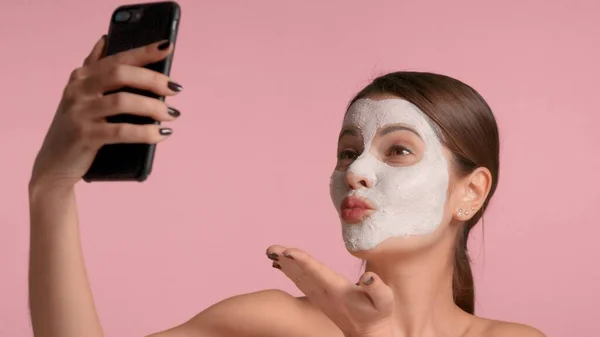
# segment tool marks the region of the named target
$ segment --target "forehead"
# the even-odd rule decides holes
[[[351,105],[346,114],[343,124],[344,128],[357,128],[361,130],[365,138],[372,138],[377,130],[387,125],[396,124],[404,124],[413,128],[421,135],[430,134],[433,130],[424,113],[419,110],[415,105],[405,100],[398,98],[388,98],[377,100],[366,98],[358,100]]]

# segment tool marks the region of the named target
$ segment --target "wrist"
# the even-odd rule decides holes
[[[39,177],[32,176],[28,184],[28,190],[30,199],[39,195],[52,194],[62,194],[69,193],[74,191],[75,184],[70,182],[65,182],[57,180],[46,179]]]
[[[54,201],[54,202],[67,199],[76,193],[74,184],[62,183],[55,181],[49,181],[42,179],[31,179],[28,185],[29,202],[31,207],[36,207],[37,205],[46,201]]]

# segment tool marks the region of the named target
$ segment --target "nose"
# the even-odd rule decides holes
[[[373,186],[373,182],[369,179],[359,174],[354,173],[350,172],[346,172],[346,182],[348,186],[350,189],[355,190],[363,187],[366,188],[370,188]]]

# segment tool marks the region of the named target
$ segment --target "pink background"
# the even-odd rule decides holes
[[[353,94],[375,76],[390,71],[407,69],[440,72],[462,79],[480,91],[494,109],[502,131],[501,183],[485,224],[485,241],[480,230],[474,231],[471,242],[477,282],[477,312],[483,316],[532,324],[550,336],[597,336],[599,290],[600,144],[598,97],[600,26],[598,1],[368,1],[187,1],[181,1],[183,16],[172,78],[185,86],[184,93],[168,102],[183,111],[172,138],[159,146],[154,174],[147,183],[79,185],[79,196],[85,253],[96,299],[107,336],[138,336],[176,325],[211,304],[230,295],[273,287],[299,293],[264,257],[264,249],[272,243],[301,247],[354,280],[359,274],[360,263],[345,252],[340,236],[338,221],[328,195],[329,174],[334,166],[336,137],[345,106]],[[68,77],[107,27],[110,13],[120,1],[36,1],[4,2],[0,13],[2,60],[0,64],[4,125],[0,134],[3,184],[0,196],[0,336],[30,337],[26,287],[28,244],[27,185],[31,165]]]

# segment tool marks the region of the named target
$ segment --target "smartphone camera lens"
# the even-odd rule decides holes
[[[120,11],[116,13],[114,19],[117,22],[124,22],[128,21],[131,17],[131,12],[129,11]]]
[[[131,11],[131,17],[130,21],[135,22],[139,21],[141,19],[142,15],[142,10],[140,9],[135,9]]]

